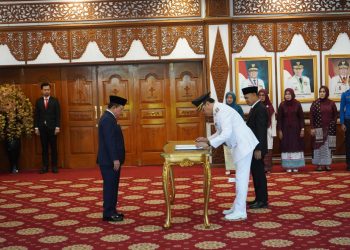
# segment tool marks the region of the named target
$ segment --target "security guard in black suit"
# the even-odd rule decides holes
[[[250,209],[262,208],[266,208],[268,205],[268,199],[267,182],[266,175],[264,169],[264,164],[263,159],[268,150],[267,145],[268,114],[265,106],[261,102],[257,94],[259,89],[256,87],[248,87],[242,89],[243,94],[245,99],[247,103],[251,108],[247,120],[247,124],[253,132],[259,142],[254,151],[252,160],[251,165],[251,172],[253,179],[255,193],[256,197],[253,202],[248,203]]]
[[[125,148],[123,134],[120,125],[118,125],[117,120],[123,110],[127,100],[121,97],[115,96],[110,96],[110,102],[107,109],[99,121],[98,133],[99,137],[99,143],[97,160],[97,164],[99,164],[103,181],[103,221],[122,221],[125,216],[121,213],[117,212],[116,208],[118,200],[118,193],[121,167],[125,160]]]
[[[48,148],[50,144],[51,151],[51,155],[52,173],[58,173],[57,162],[58,155],[57,150],[57,135],[60,131],[60,106],[58,100],[54,97],[50,96],[51,87],[49,83],[46,82],[41,84],[42,97],[37,99],[35,107],[34,125],[35,129],[35,134],[40,136],[41,143],[42,147],[42,168],[40,171],[41,174],[48,172],[49,158],[49,152]]]

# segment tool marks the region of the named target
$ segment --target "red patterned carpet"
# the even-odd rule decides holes
[[[350,249],[350,172],[339,170],[328,172],[316,172],[308,169],[300,173],[272,173],[268,177],[270,204],[269,209],[248,210],[248,220],[240,222],[225,221],[221,212],[230,206],[234,196],[234,183],[228,183],[223,168],[212,168],[213,173],[209,219],[212,225],[210,229],[204,229],[202,213],[203,205],[202,180],[202,169],[197,167],[184,169],[175,167],[176,187],[177,195],[172,210],[172,227],[166,230],[162,228],[165,218],[165,209],[161,177],[161,167],[124,167],[120,191],[120,209],[125,215],[125,221],[116,223],[102,222],[101,217],[101,209],[102,183],[98,169],[78,170],[63,170],[57,175],[51,174],[41,175],[34,173],[21,173],[17,175],[0,174],[0,249],[162,249],[266,249],[270,248],[301,249]],[[249,200],[253,198],[252,182],[250,183]]]

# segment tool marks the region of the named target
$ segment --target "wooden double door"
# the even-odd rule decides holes
[[[108,103],[110,95],[119,95],[129,100],[119,121],[123,130],[126,148],[126,165],[144,165],[163,164],[163,159],[159,156],[165,143],[170,140],[188,140],[204,134],[205,120],[196,110],[191,101],[204,92],[203,67],[201,60],[200,62],[186,62],[155,64],[110,65],[27,68],[15,69],[11,70],[20,70],[19,75],[14,82],[19,84],[30,98],[34,106],[36,98],[40,96],[40,82],[44,80],[51,82],[53,86],[52,95],[57,96],[61,104],[62,132],[59,136],[59,159],[63,167],[72,168],[82,168],[95,166],[98,144],[98,122]],[[27,168],[40,168],[40,140],[36,139],[27,139],[25,145],[32,148],[22,149],[22,156],[33,160],[23,162]],[[1,82],[10,82],[7,71],[7,75]]]

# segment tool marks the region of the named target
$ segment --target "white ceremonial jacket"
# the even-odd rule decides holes
[[[242,159],[249,153],[253,151],[258,143],[258,141],[253,133],[239,114],[239,113],[226,104],[214,102],[213,115],[214,123],[216,130],[216,132],[208,138],[212,146],[216,148],[222,144],[225,143],[228,148],[230,148],[234,163],[235,163]]]

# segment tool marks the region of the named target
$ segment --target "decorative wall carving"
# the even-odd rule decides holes
[[[69,59],[69,35],[68,31],[31,31],[27,33],[27,46],[28,44],[27,59],[30,60],[35,60],[38,56],[45,42],[46,43],[51,43],[55,51],[61,59]]]
[[[294,35],[297,34],[301,34],[303,37],[306,43],[311,50],[319,50],[320,46],[319,41],[319,22],[294,22],[290,23],[286,22],[284,23],[277,23],[277,51],[281,52],[287,49],[291,42]]]
[[[201,7],[201,0],[174,0],[170,1],[164,0],[127,0],[91,1],[85,1],[84,0],[71,2],[58,2],[32,3],[24,3],[0,4],[0,23],[11,23],[66,22],[93,20],[99,21],[106,20],[134,19],[145,18],[188,17],[200,17]]]
[[[127,99],[129,99],[129,93],[128,91],[129,87],[129,83],[128,79],[123,79],[120,75],[116,74],[112,75],[111,75],[107,81],[103,81],[103,97],[104,103],[106,106],[109,102],[109,97],[110,95],[114,95],[123,97]]]
[[[17,61],[25,61],[26,59],[24,43],[25,32],[0,32],[0,44],[3,45],[7,45],[11,53]]]
[[[88,43],[91,42],[96,42],[101,52],[105,57],[109,58],[113,58],[113,33],[112,29],[85,29],[81,30],[71,30],[72,52],[72,59],[77,59],[81,57],[85,51]]]
[[[198,54],[205,54],[205,37],[203,25],[190,25],[180,26],[176,25],[174,26],[162,26],[126,27],[79,29],[81,30],[64,28],[52,30],[42,30],[12,31],[0,32],[0,44],[8,46],[9,50],[16,60],[21,61],[28,61],[35,60],[41,52],[44,43],[51,43],[55,51],[61,59],[79,59],[84,53],[89,42],[96,42],[102,54],[107,58],[117,58],[124,57],[128,52],[133,41],[140,40],[148,54],[152,56],[169,55],[174,49],[179,38],[185,38],[194,52]],[[284,51],[290,44],[292,39],[295,34],[301,34],[309,47],[313,50],[327,50],[331,48],[336,41],[339,33],[346,33],[350,36],[350,20],[332,20],[334,21],[304,22],[256,23],[232,23],[232,53],[240,53],[250,36],[256,35],[264,49],[269,52],[278,51]]]
[[[116,28],[116,57],[124,57],[129,50],[131,45],[134,40],[140,40],[142,43],[146,51],[152,56],[159,56],[159,38],[158,27],[152,26],[148,26],[141,28]]]
[[[211,67],[211,72],[217,96],[219,102],[222,102],[224,98],[226,85],[227,80],[229,71],[228,64],[219,29],[218,28],[217,32],[214,50],[213,53],[213,57]]]
[[[207,15],[213,17],[225,16],[229,16],[230,14],[229,1],[231,0],[208,0],[207,3]]]
[[[272,1],[260,0],[234,0],[233,9],[234,15],[241,15],[278,14],[291,14],[304,13],[337,12],[350,12],[350,2],[345,0],[302,0],[294,1],[276,0]]]
[[[347,33],[350,38],[350,20],[345,20],[343,21],[323,21],[322,24],[322,34],[321,39],[322,37],[322,50],[327,50],[331,49],[334,44],[335,43],[337,38],[340,33]]]
[[[272,23],[247,24],[242,24],[238,23],[239,24],[232,24],[232,53],[239,53],[244,47],[250,35],[251,36],[257,36],[261,44],[266,51],[273,52],[275,48],[274,47],[274,39],[275,35],[274,28],[274,24]]]
[[[161,29],[162,47],[161,51],[162,55],[169,55],[174,49],[179,38],[185,38],[195,53],[200,54],[205,54],[204,39],[204,29],[202,25],[195,25],[193,26],[174,26],[162,27]]]
[[[68,104],[72,106],[85,104],[92,105],[93,102],[92,81],[86,79],[84,75],[78,74],[74,76],[74,78],[69,84],[68,89],[69,87],[68,96]]]

